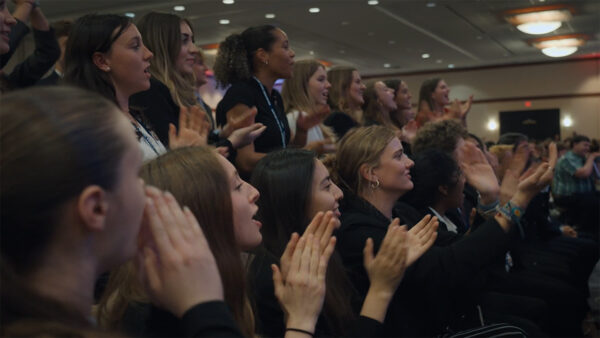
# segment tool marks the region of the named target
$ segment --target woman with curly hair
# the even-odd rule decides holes
[[[230,86],[221,102],[217,106],[216,116],[218,125],[223,126],[230,120],[238,118],[247,110],[253,108],[257,109],[256,120],[266,126],[266,131],[252,143],[246,147],[239,149],[235,164],[243,175],[249,174],[253,169],[258,161],[268,152],[287,147],[290,142],[304,147],[299,137],[292,140],[289,125],[284,110],[283,100],[279,92],[273,89],[276,79],[287,79],[292,77],[295,53],[290,47],[288,38],[284,31],[272,25],[264,25],[248,28],[240,34],[233,34],[226,38],[220,45],[214,68],[216,80],[223,87]],[[296,131],[306,131],[316,124],[302,118],[297,121]]]

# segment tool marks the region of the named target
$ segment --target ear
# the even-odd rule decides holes
[[[440,185],[442,186],[438,186],[438,191],[444,196],[448,196],[448,187],[445,185]]]
[[[79,196],[77,204],[77,211],[86,229],[91,232],[102,231],[105,227],[109,206],[108,208],[107,194],[101,187],[94,185],[85,188]]]
[[[110,62],[106,57],[105,53],[95,52],[92,56],[92,60],[95,65],[101,70],[105,72],[109,72],[110,70]]]
[[[259,63],[264,64],[269,62],[269,58],[268,53],[265,49],[261,48],[260,48],[256,51],[255,56],[259,62]]]
[[[373,168],[368,166],[366,163],[364,163],[360,166],[359,171],[359,172],[362,178],[370,182],[375,180],[374,179]]]

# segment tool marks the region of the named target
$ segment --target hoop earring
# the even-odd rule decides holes
[[[375,182],[370,182],[370,187],[372,190],[376,190],[378,187],[379,189],[380,183],[376,177]]]
[[[268,65],[268,60],[266,60],[264,61],[265,65]]]

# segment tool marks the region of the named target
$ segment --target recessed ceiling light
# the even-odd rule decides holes
[[[430,2],[425,5],[430,8],[436,7],[436,3],[432,2]]]
[[[378,5],[379,3],[379,1],[377,0],[370,0],[366,3],[368,3],[368,5]]]
[[[339,50],[339,53],[344,54],[347,52],[344,50]]]
[[[223,25],[226,25],[230,23],[230,20],[226,19],[223,19],[219,20],[219,23]]]
[[[345,25],[343,26],[348,25],[349,25],[349,22],[347,21],[343,21],[342,20],[341,25]]]
[[[389,39],[388,44],[392,45],[396,43],[394,40],[390,40]]]
[[[320,9],[316,7],[312,7],[314,8],[310,8],[309,11],[311,13],[319,13],[320,11]]]
[[[135,13],[131,12],[128,12],[124,14],[126,16],[130,18],[134,18],[135,17]]]
[[[439,64],[443,62],[442,61],[441,59],[437,59],[436,62],[437,63]]]
[[[383,66],[385,68],[390,68],[391,66],[392,65],[388,63],[384,63]]]
[[[563,119],[562,124],[565,127],[571,127],[573,123],[572,119],[568,116],[567,116]]]
[[[310,50],[312,51],[309,51],[310,56],[311,55],[314,55],[315,54],[314,51]]]
[[[452,69],[453,68],[456,66],[453,64],[448,64],[448,68]]]
[[[373,32],[368,32],[367,35],[369,36],[373,36],[376,34]]]
[[[172,8],[176,11],[183,11],[185,10],[185,6],[179,5],[175,6]]]
[[[228,4],[226,5],[234,4],[235,2],[235,0],[223,0],[223,2],[222,0],[223,4]]]
[[[426,53],[425,53],[420,56],[424,59],[426,59],[430,58],[430,54]]]
[[[562,57],[570,55],[574,53],[578,50],[578,48],[573,46],[566,46],[562,47],[550,47],[542,49],[542,53],[548,56],[553,57]]]
[[[520,31],[528,34],[537,35],[546,34],[556,30],[562,26],[562,23],[559,21],[550,21],[546,22],[531,22],[518,25],[517,28]]]
[[[266,15],[265,13],[265,18],[269,19],[273,19],[275,18],[275,14],[271,13],[267,13]]]

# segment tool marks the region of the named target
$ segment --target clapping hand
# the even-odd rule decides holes
[[[188,146],[197,146],[206,145],[210,128],[210,124],[207,119],[204,111],[197,106],[187,107],[182,106],[180,109],[179,120],[179,132],[173,124],[169,124],[169,147],[172,149]]]
[[[459,150],[458,161],[461,168],[466,177],[467,182],[477,190],[481,194],[483,204],[490,204],[497,201],[500,189],[497,178],[491,166],[482,152],[471,142],[465,142]]]

